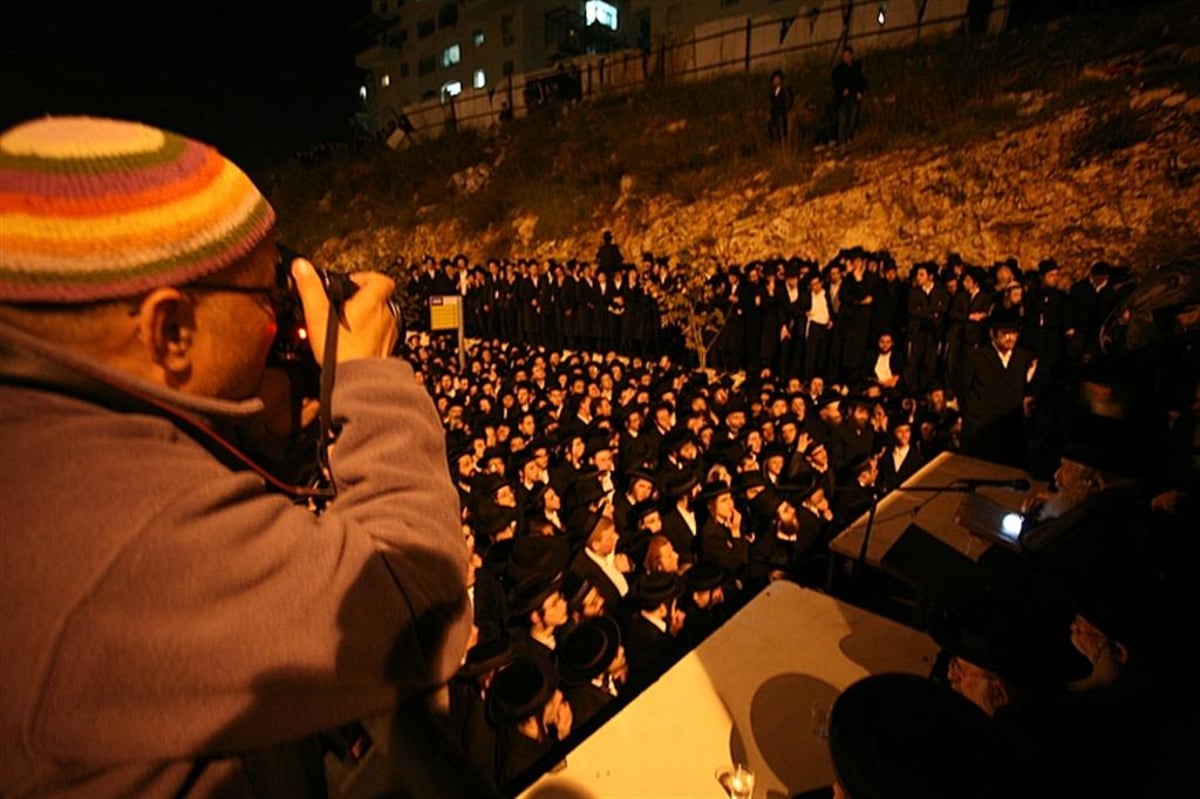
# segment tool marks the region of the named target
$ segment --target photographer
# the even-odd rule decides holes
[[[331,408],[337,443],[327,464],[335,497],[319,516],[303,506],[307,491],[281,485],[227,444],[263,408],[258,396],[284,295],[271,206],[241,171],[208,145],[137,123],[65,116],[28,122],[0,134],[0,421],[7,452],[0,473],[7,494],[0,603],[5,609],[0,725],[0,795],[77,796],[323,796],[325,784],[315,733],[395,706],[448,679],[459,664],[468,632],[464,552],[440,424],[431,401],[404,362],[388,358],[397,330],[388,303],[394,285],[380,274],[359,274],[342,314]],[[308,261],[296,260],[290,269],[318,361],[325,356],[326,297],[321,278]]]

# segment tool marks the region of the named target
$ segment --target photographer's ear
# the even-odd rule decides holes
[[[162,371],[166,385],[174,387],[186,382],[192,373],[196,332],[196,319],[193,304],[188,296],[175,287],[166,287],[153,290],[142,302],[138,311],[138,337],[147,358]]]

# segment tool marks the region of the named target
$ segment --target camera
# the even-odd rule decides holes
[[[273,365],[285,367],[301,367],[301,372],[310,372],[314,376],[319,374],[319,368],[311,349],[305,314],[296,285],[290,270],[295,259],[306,257],[285,245],[278,244],[279,258],[276,277],[282,295],[275,310],[276,314],[277,330],[268,361]],[[340,318],[344,304],[359,288],[348,275],[319,268],[314,265],[314,269],[320,278],[330,303]]]

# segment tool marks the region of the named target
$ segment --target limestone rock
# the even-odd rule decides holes
[[[1141,110],[1158,104],[1172,95],[1172,90],[1168,88],[1156,88],[1134,94],[1130,101],[1130,108],[1134,110]]]
[[[462,196],[468,196],[476,193],[485,186],[492,173],[492,166],[487,163],[480,163],[453,174],[449,180],[449,187],[451,191]]]

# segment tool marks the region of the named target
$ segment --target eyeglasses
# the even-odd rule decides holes
[[[215,293],[233,293],[249,295],[257,295],[266,297],[272,308],[277,314],[286,302],[289,295],[288,289],[278,286],[263,287],[243,286],[224,284],[195,283],[186,285],[185,290]]]

